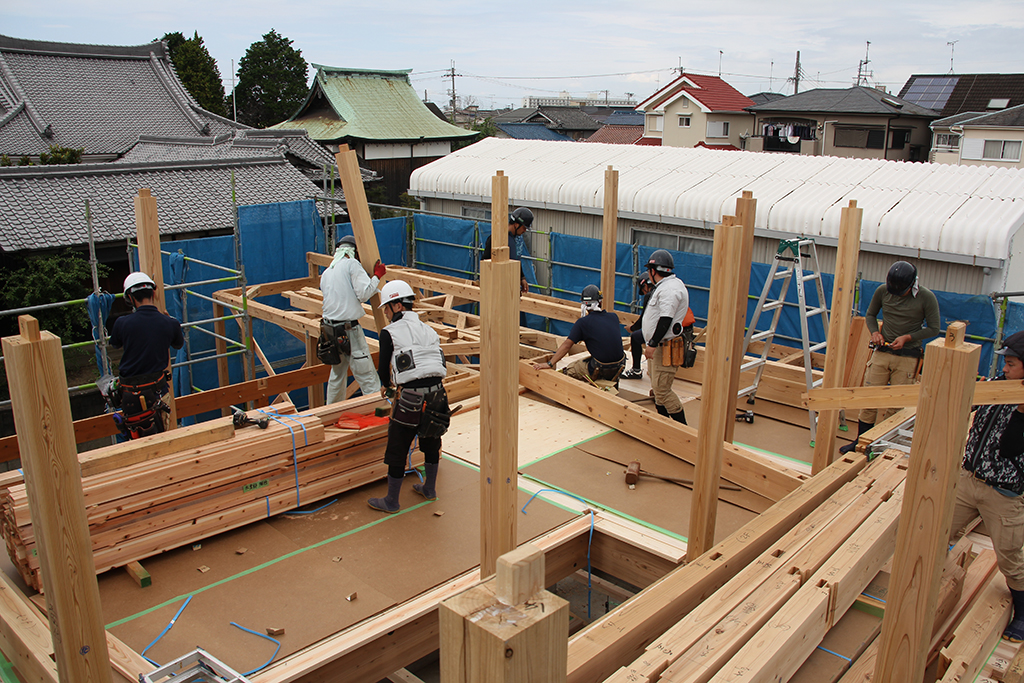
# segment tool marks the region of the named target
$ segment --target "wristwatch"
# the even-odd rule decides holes
[[[554,363],[550,360],[548,362],[547,360],[548,367],[553,369],[555,367]]]

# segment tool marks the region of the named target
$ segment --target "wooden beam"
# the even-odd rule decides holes
[[[609,164],[604,175],[603,222],[602,254],[600,287],[603,294],[603,310],[615,312],[615,281],[617,241],[618,197],[618,187],[619,173]]]
[[[366,197],[356,152],[343,143],[335,156],[346,204],[357,245],[360,262],[367,273],[372,274],[375,263],[380,259],[379,251],[373,224]],[[376,330],[381,330],[386,324],[383,311],[379,309],[380,299],[379,294],[374,294],[369,300],[376,325]]]
[[[921,394],[921,384],[907,385],[858,387],[818,388],[802,394],[805,406],[818,410],[843,408],[850,409],[868,407],[891,408],[911,407],[917,405]],[[987,405],[1024,403],[1024,382],[1006,380],[1002,381],[975,381],[974,396],[974,405]]]
[[[901,515],[886,612],[883,622],[876,677],[880,681],[920,681],[923,677],[943,564],[952,518],[960,459],[965,442],[980,351],[980,346],[963,343],[966,324],[959,322],[948,325],[946,340],[935,340],[926,347],[921,394],[910,457],[906,491]]]
[[[124,442],[85,452],[78,457],[83,478],[140,463],[174,453],[229,439],[234,435],[235,429],[231,418],[220,418],[179,429]]]
[[[2,344],[29,499],[38,531],[38,547],[50,616],[51,634],[60,682],[77,683],[84,681],[107,682],[112,681],[86,516],[60,339],[47,332],[40,333],[37,321],[29,316],[20,316],[20,335],[3,339]]]
[[[869,345],[870,339],[870,334],[867,328],[865,318],[861,316],[855,316],[851,322],[849,341],[842,386],[849,387],[858,387],[862,384],[867,362],[871,352]]]
[[[744,190],[736,202],[736,222],[741,228],[741,236],[739,248],[734,256],[737,260],[737,282],[736,323],[735,343],[731,357],[735,359],[741,359],[743,355],[743,346],[748,307],[749,285],[754,237],[754,227],[756,212],[756,202],[751,191]],[[737,362],[735,371],[731,372],[728,391],[731,398],[726,412],[731,416],[736,415],[740,375],[737,369],[743,362]],[[724,440],[733,443],[736,420],[728,419],[726,423]]]
[[[156,198],[152,197],[149,189],[141,188],[134,200],[134,205],[136,221],[139,264],[140,271],[150,276],[156,284],[156,291],[154,297],[154,304],[162,312],[166,314],[166,309],[160,245],[159,227]],[[177,427],[177,414],[173,386],[171,381],[164,399],[170,409],[167,419],[167,427],[172,430]],[[168,371],[170,371],[171,359],[169,355],[168,360]]]
[[[822,384],[826,388],[841,386],[846,367],[846,362],[850,333],[850,312],[853,307],[857,277],[857,268],[860,244],[862,209],[857,208],[856,201],[851,200],[848,207],[842,209],[829,327],[826,347],[828,351]],[[836,431],[839,421],[839,413],[836,409],[818,412],[812,473],[818,473],[833,461],[836,450]]]
[[[304,336],[304,341],[306,360],[305,367],[311,367],[321,363],[317,355],[318,338],[306,332]],[[314,383],[309,386],[307,392],[309,407],[320,407],[325,405],[325,394],[324,385]],[[310,279],[319,283],[320,275],[320,271],[318,266],[312,263],[307,263],[309,275]]]
[[[48,625],[31,606],[19,588],[12,583],[5,573],[0,572],[0,647],[7,658],[17,669],[21,678],[30,683],[59,683],[57,667],[52,658],[53,650],[51,637]]]
[[[729,407],[734,405],[735,393],[730,394],[733,376],[739,376],[736,350],[738,290],[741,270],[749,271],[734,255],[742,249],[744,227],[731,216],[724,216],[722,223],[715,228],[708,315],[709,320],[705,362],[707,370],[701,396],[701,410],[695,457],[695,472],[689,524],[687,557],[694,560],[713,546],[719,497],[718,491],[727,426],[735,421]]]
[[[230,384],[230,377],[228,359],[225,355],[227,352],[227,343],[225,339],[227,335],[225,322],[223,319],[225,308],[222,304],[216,303],[212,303],[212,309],[215,320],[213,324],[214,332],[218,336],[214,338],[215,352],[218,356],[217,361],[218,386],[226,386]],[[225,406],[222,410],[222,416],[229,416],[231,410]]]
[[[492,201],[492,258],[481,262],[481,310],[487,313],[481,317],[480,386],[480,435],[481,575],[487,577],[495,572],[498,557],[516,548],[518,460],[518,383],[517,379],[520,275],[519,262],[509,259],[509,247],[500,245],[507,243],[508,178],[500,172],[494,177]],[[496,238],[505,235],[505,243]]]

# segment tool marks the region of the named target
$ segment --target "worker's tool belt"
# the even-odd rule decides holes
[[[620,360],[608,363],[603,363],[598,361],[592,357],[589,358],[587,367],[590,378],[595,381],[601,380],[617,382],[625,366],[626,359],[625,354]]]
[[[342,355],[351,355],[351,342],[347,331],[358,325],[358,321],[334,321],[324,318],[320,321],[320,334],[317,349],[317,357],[326,365],[336,365],[340,363]]]
[[[395,401],[391,419],[400,425],[418,428],[418,435],[422,438],[438,438],[446,432],[450,423],[450,411],[446,393],[442,383],[423,388],[401,388]]]
[[[662,342],[662,363],[667,366],[680,366],[687,368],[694,366],[696,358],[693,325],[683,327],[681,336],[676,337]]]
[[[875,345],[874,350],[898,356],[904,356],[916,358],[921,358],[922,354],[922,350],[920,347],[893,349],[889,346]]]
[[[997,490],[1000,493],[1009,497],[1014,497],[1021,496],[1023,492],[1000,485],[986,478],[982,477],[970,470],[965,470],[974,478]]]
[[[123,424],[119,422],[119,428],[131,438],[164,432],[164,427],[162,413],[169,412],[169,407],[161,400],[168,390],[169,372],[165,372],[120,378],[117,392],[118,396],[117,400],[123,417]]]

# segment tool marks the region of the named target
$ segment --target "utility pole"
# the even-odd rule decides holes
[[[954,40],[952,41],[947,41],[947,45],[951,47],[950,68],[949,73],[951,76],[954,72],[953,62],[955,45],[960,40]]]
[[[858,73],[856,83],[857,86],[868,85],[868,78],[873,77],[873,72],[867,70],[867,66],[870,62],[868,55],[870,45],[870,41],[866,41],[866,45],[865,58],[859,62],[858,69]]]
[[[801,72],[800,61],[800,51],[797,51],[796,56],[795,70],[793,79],[794,83],[794,95],[799,92],[800,70]]]
[[[719,50],[720,57],[719,70],[719,71],[718,75],[720,79],[722,75],[722,60],[723,54],[724,54],[722,50]]]
[[[451,122],[455,125],[456,117],[456,106],[457,98],[455,77],[456,79],[455,61],[451,59],[451,66],[449,73],[451,80],[450,102],[451,114]]]

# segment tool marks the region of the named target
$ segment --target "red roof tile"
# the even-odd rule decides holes
[[[644,137],[640,139],[634,144],[644,146],[662,146],[662,140],[659,138],[652,138]]]
[[[719,77],[691,74],[683,74],[639,105],[655,108],[674,99],[683,92],[712,111],[740,111],[755,104],[752,100],[742,94]],[[697,87],[693,87],[689,84],[694,83]]]
[[[600,129],[584,141],[587,142],[595,142],[613,144],[635,144],[643,135],[643,126],[629,126],[605,125]]]
[[[703,147],[708,149],[723,150],[736,151],[740,151],[740,148],[728,143],[722,144],[709,144],[704,141],[700,141],[693,147]]]

